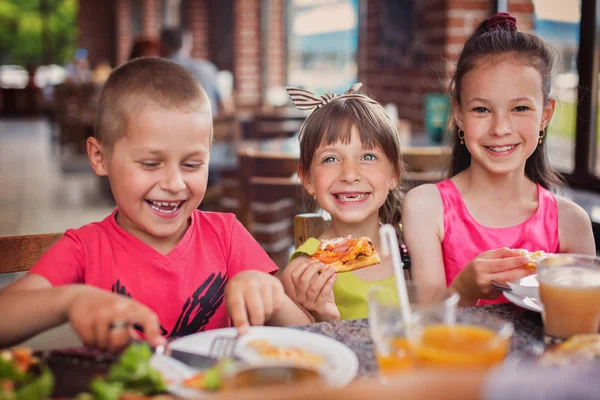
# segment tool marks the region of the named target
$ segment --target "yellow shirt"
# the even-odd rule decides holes
[[[340,312],[341,319],[346,320],[364,318],[368,318],[368,293],[371,288],[375,286],[380,286],[381,290],[385,291],[384,298],[390,297],[390,301],[396,298],[396,285],[394,276],[381,280],[367,282],[362,280],[351,272],[338,273],[337,279],[333,286],[333,291],[336,304]],[[291,260],[302,255],[312,255],[318,248],[320,241],[315,238],[308,238],[302,245],[298,247],[292,255]]]

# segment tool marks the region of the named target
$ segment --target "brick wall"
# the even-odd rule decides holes
[[[161,4],[160,0],[143,0],[142,7],[143,13],[142,17],[143,35],[153,37],[159,37],[160,28]]]
[[[131,21],[131,9],[129,0],[116,0],[115,12],[116,46],[116,64],[117,66],[127,61],[130,53],[132,43],[131,34],[131,29],[130,25]]]
[[[210,59],[209,48],[209,25],[208,0],[188,0],[188,13],[189,28],[192,33],[194,45],[191,56],[202,59]]]
[[[266,58],[267,62],[266,71],[266,88],[284,86],[286,78],[285,51],[286,46],[285,29],[284,6],[285,0],[271,0],[269,10],[268,42],[266,48]]]
[[[109,0],[102,3],[94,0],[80,0],[77,22],[78,34],[77,42],[79,47],[88,49],[90,64],[93,69],[100,61],[108,61],[111,65],[115,64],[116,56],[114,49],[115,27],[114,21],[115,0]]]
[[[358,59],[359,69],[359,78],[368,88],[373,96],[383,103],[393,102],[398,106],[399,117],[411,120],[413,132],[422,132],[424,127],[423,114],[423,106],[424,94],[431,92],[442,92],[446,91],[450,76],[464,43],[477,24],[494,12],[494,0],[415,0],[413,14],[421,17],[420,27],[413,33],[414,39],[420,48],[419,53],[424,58],[416,65],[405,65],[387,66],[385,60],[386,55],[399,50],[387,48],[380,38],[382,18],[381,0],[364,0],[360,2],[359,53]],[[515,14],[520,29],[530,30],[534,27],[531,15],[533,11],[532,0],[509,0],[509,12]]]
[[[235,91],[235,97],[236,107],[243,108],[260,106],[262,102],[261,90],[262,86],[261,73],[261,46],[260,23],[260,0],[236,0],[234,7],[234,63]]]

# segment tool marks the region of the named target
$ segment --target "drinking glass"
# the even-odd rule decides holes
[[[503,362],[510,349],[510,339],[514,330],[513,324],[499,317],[486,313],[482,310],[472,310],[468,313],[461,309],[455,316],[450,316],[447,311],[438,307],[434,307],[416,311],[412,316],[409,337],[414,364],[423,368],[437,368],[452,369],[469,368],[486,369]]]
[[[562,254],[545,257],[537,263],[538,280],[540,285],[540,299],[543,304],[544,340],[548,344],[562,341],[574,335],[581,334],[595,334],[600,332],[600,258],[591,256],[571,254]]]
[[[371,335],[375,345],[375,352],[379,368],[382,373],[389,373],[410,369],[414,366],[407,337],[407,331],[403,319],[398,294],[395,289],[388,286],[375,286],[370,289],[368,296],[369,304],[369,320]],[[440,310],[444,310],[450,315],[455,313],[459,298],[458,294],[447,289],[419,287],[407,281],[407,289],[408,297],[412,310],[417,310],[426,307],[436,307]]]

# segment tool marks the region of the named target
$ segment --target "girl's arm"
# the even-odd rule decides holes
[[[412,189],[405,197],[402,212],[402,220],[404,237],[411,259],[411,275],[415,284],[423,286],[446,288],[446,282],[441,244],[443,237],[443,207],[441,198],[437,186],[430,184],[425,184]]]
[[[591,221],[586,211],[575,203],[560,196],[555,196],[558,208],[558,221],[560,253],[576,253],[581,254],[596,255],[596,248],[592,228]]]

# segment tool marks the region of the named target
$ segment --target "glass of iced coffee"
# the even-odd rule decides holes
[[[540,297],[543,304],[544,337],[545,343],[553,343],[560,342],[576,334],[594,334],[600,332],[600,258],[589,256],[569,254],[562,254],[546,257],[538,262],[537,269],[540,288]]]

